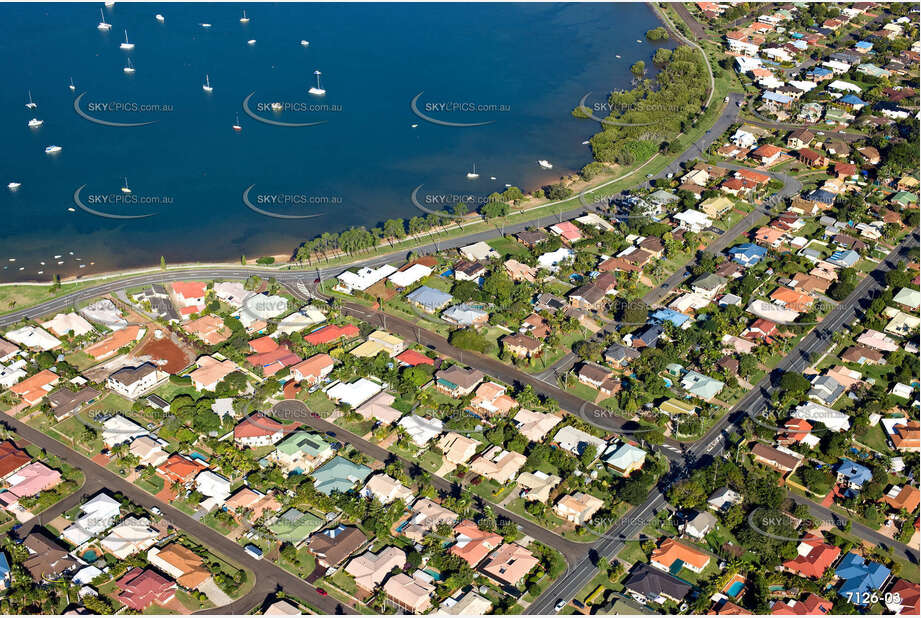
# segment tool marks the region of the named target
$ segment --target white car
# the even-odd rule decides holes
[[[728,96],[724,98],[724,103],[729,103],[730,99]]]
[[[555,606],[554,611],[555,613],[559,613],[566,605],[566,601],[561,599],[558,602]]]

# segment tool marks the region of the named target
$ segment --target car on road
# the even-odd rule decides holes
[[[727,97],[724,98],[724,103],[729,103],[730,99],[731,98],[727,96]]]
[[[566,606],[566,601],[562,599],[560,599],[557,603],[554,608],[554,612],[558,613],[559,612]]]
[[[316,588],[317,593],[321,596],[328,596],[327,590],[326,592],[325,589],[321,588],[320,588]]]
[[[157,507],[155,506],[150,509],[151,513],[158,516],[162,515],[162,511]]]

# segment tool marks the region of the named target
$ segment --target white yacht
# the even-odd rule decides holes
[[[307,92],[314,95],[326,95],[326,90],[320,87],[320,78],[321,72],[317,70],[313,73],[316,75],[317,84],[316,87],[311,87]]]
[[[210,80],[208,75],[206,73],[206,82],[202,86],[203,91],[210,93],[213,91],[213,87],[210,84]]]
[[[277,112],[279,112],[283,110],[283,105],[279,102],[272,102],[271,107],[272,111]]]
[[[256,44],[256,39],[251,39],[247,41],[248,45],[252,46]]]
[[[97,26],[97,29],[104,31],[108,31],[111,29],[112,25],[106,22],[103,9],[100,8],[101,20]]]
[[[131,74],[135,73],[135,69],[132,63],[130,58],[128,58],[128,62],[127,66],[124,67],[123,70],[126,74]]]
[[[128,37],[126,29],[125,32],[125,40],[124,42],[120,44],[120,49],[125,50],[133,50],[135,46],[135,44],[134,43],[130,43]]]
[[[554,167],[553,166],[549,161],[545,160],[539,160],[537,161],[540,167],[544,169],[551,169]]]
[[[58,153],[62,151],[62,147],[57,145],[50,145],[45,148],[45,153],[48,154],[54,154]]]
[[[21,183],[19,182],[11,182],[7,185],[9,190],[14,191],[18,189],[21,185]]]
[[[247,16],[245,10],[243,10],[242,16],[239,21],[244,24],[249,22],[250,20]]]
[[[209,23],[200,23],[200,26],[203,28],[211,28],[213,24]]]
[[[121,188],[121,192],[127,194],[133,193],[132,192],[132,191],[128,185],[127,180],[127,178],[125,177],[123,186]]]
[[[163,23],[165,22],[165,18],[161,13],[160,15],[159,13],[155,15],[155,18],[158,22]]]
[[[237,114],[235,118],[235,122],[232,126],[233,130],[236,132],[240,132],[242,131],[242,127],[239,122],[239,115]]]
[[[71,91],[75,91],[75,85],[71,76],[70,81],[69,86],[68,86]]]
[[[37,108],[37,104],[33,101],[31,96],[31,92],[29,89],[28,93],[28,97],[29,101],[28,102],[25,106],[29,109],[33,109]]]
[[[42,126],[43,122],[44,121],[36,118],[33,118],[27,122],[29,128],[37,128],[41,126]]]
[[[474,163],[472,171],[467,173],[466,176],[469,179],[476,179],[480,176],[479,175],[476,171],[476,167]]]
[[[305,40],[301,40],[300,43],[300,45],[305,47],[309,46],[309,41]]]

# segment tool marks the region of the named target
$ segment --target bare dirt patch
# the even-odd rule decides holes
[[[140,346],[133,351],[132,356],[142,362],[147,361],[152,362],[157,365],[161,370],[171,374],[176,374],[190,365],[197,357],[197,351],[191,346],[181,341],[171,332],[155,325],[150,325],[147,336]],[[164,335],[159,340],[154,334],[157,329]]]

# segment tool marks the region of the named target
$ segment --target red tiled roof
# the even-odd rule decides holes
[[[172,290],[178,295],[188,299],[193,298],[205,297],[205,283],[197,281],[181,281],[172,283]]]
[[[358,327],[352,324],[347,324],[342,326],[332,325],[327,325],[310,333],[304,337],[305,341],[313,345],[319,345],[332,342],[340,338],[348,338],[357,337],[360,333]]]
[[[250,349],[255,353],[264,353],[272,351],[278,347],[278,343],[271,337],[267,335],[253,340],[249,342]]]
[[[245,418],[238,424],[234,428],[234,439],[268,436],[273,434],[280,430],[284,430],[285,426],[270,418],[261,413],[257,413]]]
[[[805,577],[817,579],[821,578],[830,565],[837,559],[841,552],[840,548],[825,542],[820,536],[810,535],[801,542],[813,547],[807,555],[799,555],[794,559],[782,563],[784,567]]]
[[[25,451],[16,447],[11,441],[0,442],[0,479],[19,469],[30,462],[32,460]]]
[[[394,357],[400,362],[413,367],[422,364],[434,366],[434,360],[424,354],[414,350],[409,349]]]

